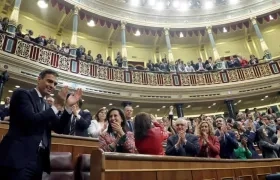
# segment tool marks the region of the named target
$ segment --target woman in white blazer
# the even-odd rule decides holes
[[[90,137],[97,138],[98,138],[100,134],[106,131],[107,131],[108,121],[107,123],[106,117],[107,109],[103,108],[102,108],[100,109],[99,109],[93,118],[95,120],[91,120],[91,123],[88,129],[88,133]]]

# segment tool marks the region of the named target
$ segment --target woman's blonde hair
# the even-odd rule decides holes
[[[200,136],[201,136],[201,129],[200,128],[203,123],[209,124],[208,125],[209,131],[209,135],[214,135],[214,128],[212,124],[211,123],[211,122],[203,120],[197,125],[199,126],[196,126],[195,135]]]

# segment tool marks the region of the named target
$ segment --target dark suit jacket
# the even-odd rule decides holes
[[[80,110],[79,115],[82,117],[78,120],[76,120],[75,129],[75,135],[78,136],[89,137],[88,132],[87,130],[90,125],[92,117],[90,112],[85,112],[87,111]],[[63,134],[68,134],[70,133],[71,119],[65,128]]]
[[[0,108],[0,120],[5,120],[3,119],[7,116],[9,116],[9,108],[5,108],[5,105],[1,105]]]
[[[219,140],[220,144],[220,157],[222,158],[226,158],[228,159],[233,158],[233,153],[234,149],[238,148],[238,143],[233,132],[229,131],[228,133],[224,135],[224,138],[222,138]],[[219,137],[220,135],[219,131],[216,131],[215,136]]]
[[[128,131],[133,132],[134,132],[134,122],[130,120],[127,120],[126,119],[126,124],[125,126],[127,133]],[[132,122],[131,123],[132,129],[132,131],[130,129],[129,124],[128,126],[128,121]]]
[[[198,137],[194,135],[186,133],[186,138],[187,142],[186,145],[180,146],[178,150],[175,148],[175,144],[178,142],[178,138],[179,138],[177,134],[169,137],[167,141],[166,151],[166,155],[179,156],[187,156],[194,157],[199,153],[200,147],[198,139]]]
[[[37,93],[35,89],[30,90],[18,89],[13,92],[11,100],[10,107],[10,122],[9,129],[7,133],[0,144],[0,166],[9,167],[17,169],[21,169],[27,166],[30,161],[36,161],[38,148],[43,136],[44,131],[46,131],[49,143],[49,148],[48,146],[44,155],[43,160],[44,164],[43,165],[44,171],[49,173],[50,169],[50,162],[49,157],[51,141],[51,129],[57,133],[62,133],[64,128],[67,124],[70,119],[70,114],[65,110],[63,114],[60,119],[58,117],[51,108],[46,108],[45,112],[40,110],[40,101]]]

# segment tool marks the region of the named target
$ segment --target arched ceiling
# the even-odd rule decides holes
[[[190,28],[191,27],[202,27],[212,25],[219,25],[239,21],[277,10],[280,6],[280,0],[237,0],[237,3],[233,4],[229,3],[234,0],[161,0],[155,1],[155,4],[161,2],[164,7],[160,10],[157,9],[158,5],[152,5],[154,6],[149,5],[150,0],[82,0],[78,1],[74,0],[64,0],[70,3],[78,6],[85,10],[86,10],[95,14],[120,21],[125,21],[129,23],[138,25],[156,27]],[[210,1],[213,3],[213,8],[207,8]],[[178,1],[179,6],[175,9],[173,4]],[[183,7],[183,4],[187,4],[184,10],[177,9]],[[139,1],[140,3],[136,5],[132,5]],[[200,1],[199,5],[196,4]]]

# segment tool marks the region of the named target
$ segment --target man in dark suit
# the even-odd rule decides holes
[[[0,144],[0,175],[2,180],[25,180],[42,179],[42,172],[44,171],[48,173],[50,172],[50,160],[51,130],[57,133],[62,133],[64,128],[69,122],[71,115],[71,107],[81,98],[82,94],[81,88],[77,90],[66,99],[68,92],[68,87],[65,87],[60,90],[55,98],[55,106],[49,107],[44,98],[49,95],[54,91],[57,84],[57,79],[58,75],[55,71],[48,69],[41,72],[37,80],[37,84],[36,88],[30,90],[18,89],[13,92],[10,105],[10,125],[7,133]],[[60,118],[56,115],[59,107],[65,106],[65,110]]]
[[[216,119],[216,123],[217,129],[215,133],[215,136],[217,136],[219,140],[220,144],[220,157],[223,158],[228,159],[232,159],[233,157],[233,153],[234,149],[238,148],[238,143],[233,132],[229,131],[225,125],[225,119],[224,121],[223,117],[219,117]]]
[[[0,120],[9,120],[9,113],[10,101],[10,97],[6,97],[4,103],[5,101],[5,104],[0,106]]]
[[[69,121],[68,125],[65,127],[64,134],[71,135],[87,137],[89,136],[88,133],[87,129],[88,129],[91,123],[92,116],[91,116],[90,112],[81,110],[83,102],[82,103],[82,99],[81,99],[72,107],[72,111],[73,113],[71,117],[71,121]]]
[[[126,120],[126,126],[125,126],[127,131],[133,132],[134,130],[134,124],[132,120],[133,110],[132,106],[128,105],[124,108],[124,112]]]
[[[188,128],[186,120],[182,118],[180,118],[175,121],[176,129],[177,134],[174,135],[169,137],[167,141],[166,151],[166,155],[177,156],[187,156],[194,157],[199,153],[200,147],[198,139],[198,137],[194,135],[187,133],[186,132],[187,126]]]

